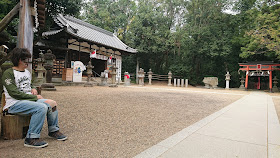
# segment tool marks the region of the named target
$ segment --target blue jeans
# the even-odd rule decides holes
[[[59,130],[58,123],[58,112],[57,110],[53,112],[51,106],[43,101],[48,100],[46,99],[40,99],[36,102],[32,101],[24,100],[19,101],[9,108],[8,112],[12,114],[23,115],[31,115],[31,118],[28,131],[26,137],[27,138],[40,138],[40,134],[43,126],[46,115],[47,115],[48,129],[49,132],[54,132]]]

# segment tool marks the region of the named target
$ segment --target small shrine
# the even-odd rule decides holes
[[[243,71],[246,73],[245,84],[245,89],[248,89],[249,81],[249,77],[257,77],[257,80],[255,88],[257,89],[261,89],[261,85],[265,85],[268,84],[268,86],[271,93],[272,91],[272,86],[273,80],[272,82],[273,71],[280,70],[280,64],[271,62],[269,61],[260,61],[258,62],[253,62],[243,63],[239,63],[240,69],[239,67],[239,71]],[[261,84],[261,77],[268,77],[269,83],[268,83]]]

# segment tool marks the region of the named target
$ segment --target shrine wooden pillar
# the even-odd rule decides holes
[[[245,85],[245,89],[249,88],[248,87],[248,83],[249,71],[249,66],[247,66],[246,76]]]
[[[261,86],[260,77],[258,77],[258,82],[257,89],[261,90],[260,89],[260,84]]]
[[[269,87],[271,93],[272,91],[272,66],[269,66]]]
[[[20,0],[20,4],[19,19],[18,36],[17,47],[22,48],[26,48],[30,51],[31,55],[31,59],[32,61],[33,51],[33,37],[34,39],[33,30],[33,23],[31,13],[30,4],[30,0]],[[32,63],[28,63],[28,68],[27,68],[31,73],[32,71]]]

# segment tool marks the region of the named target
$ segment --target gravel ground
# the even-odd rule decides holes
[[[0,157],[92,157],[97,158],[102,157],[132,157],[194,123],[215,112],[246,95],[249,92],[241,91],[211,90],[194,88],[169,87],[160,85],[158,86],[146,86],[141,88],[137,86],[127,87],[119,86],[118,88],[102,87],[56,87],[57,91],[53,92],[43,91],[42,94],[45,98],[50,98],[57,101],[59,105],[59,124],[62,132],[68,136],[68,140],[63,142],[57,141],[52,139],[47,136],[47,128],[45,124],[41,134],[41,138],[49,143],[48,147],[40,149],[27,148],[23,146],[24,140],[6,140],[0,139]]]

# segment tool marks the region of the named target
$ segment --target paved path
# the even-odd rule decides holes
[[[280,126],[273,102],[271,96],[270,96],[263,92],[252,92],[251,94],[244,97],[215,113],[188,127],[168,138],[137,155],[135,158],[154,158],[158,157],[163,158],[280,158]]]

